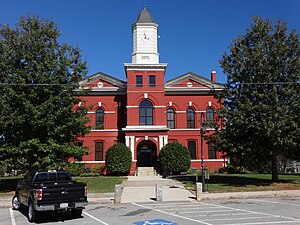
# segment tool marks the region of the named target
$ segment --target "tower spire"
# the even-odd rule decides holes
[[[136,22],[132,25],[133,39],[133,47],[132,60],[132,64],[159,64],[159,56],[157,48],[157,36],[158,24],[155,23],[150,13],[145,6],[138,15]]]

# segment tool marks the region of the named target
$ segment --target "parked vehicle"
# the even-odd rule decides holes
[[[86,184],[74,181],[72,181],[70,176],[65,170],[42,170],[38,171],[32,171],[26,174],[23,180],[19,181],[15,194],[12,200],[12,209],[19,210],[23,205],[28,206],[28,220],[34,223],[42,211],[70,211],[76,217],[81,216],[83,209],[88,205],[87,196],[87,188]]]

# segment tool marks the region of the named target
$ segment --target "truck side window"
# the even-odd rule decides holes
[[[47,173],[41,173],[37,174],[34,181],[37,182],[43,182],[48,180],[47,175]]]
[[[49,173],[49,181],[56,181],[56,173]]]

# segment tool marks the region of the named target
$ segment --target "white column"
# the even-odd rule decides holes
[[[164,137],[163,146],[165,146],[168,142],[168,136],[166,134]]]
[[[135,136],[130,136],[130,147],[132,155],[132,160],[135,160],[134,155],[134,142]]]
[[[125,136],[125,143],[127,147],[130,147],[129,138],[129,136]]]
[[[158,136],[159,140],[159,150],[161,150],[164,145],[163,146],[164,141],[163,143],[164,139],[163,141],[164,136]]]

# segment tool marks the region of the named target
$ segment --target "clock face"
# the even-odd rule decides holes
[[[150,39],[148,33],[145,31],[147,30],[145,30],[142,36],[142,40],[145,42],[148,42]]]

